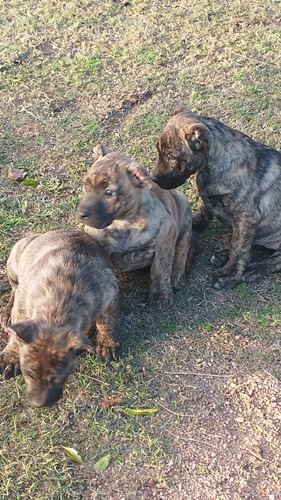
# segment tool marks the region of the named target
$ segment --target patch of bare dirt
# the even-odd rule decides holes
[[[159,407],[163,412],[163,423],[158,432],[169,442],[166,459],[162,465],[141,465],[126,463],[119,467],[109,469],[102,475],[88,473],[83,493],[88,499],[103,498],[110,483],[110,495],[106,498],[114,500],[129,500],[154,498],[158,500],[229,500],[278,500],[281,494],[280,473],[281,456],[280,449],[281,400],[279,381],[269,373],[258,372],[236,379],[193,377],[192,384],[184,379],[167,387],[166,396],[170,403],[170,409],[159,403]],[[177,414],[171,409],[173,387],[178,386],[174,393],[174,399],[178,398],[179,391],[186,396],[186,414]]]

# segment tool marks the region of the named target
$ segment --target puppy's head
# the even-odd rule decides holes
[[[20,367],[25,381],[28,399],[35,407],[51,406],[57,402],[62,396],[64,386],[69,375],[74,371],[77,355],[84,351],[92,351],[93,348],[84,334],[73,333],[63,329],[55,330],[49,326],[32,320],[28,320],[11,326],[6,329],[9,333],[16,334],[19,342]]]
[[[82,200],[77,209],[77,220],[88,226],[100,229],[107,227],[116,219],[128,219],[134,215],[140,203],[140,188],[149,187],[151,182],[148,172],[139,164],[124,155],[110,151],[102,146],[97,146],[95,149],[96,160],[86,175],[83,187],[84,194]]]
[[[194,114],[186,108],[182,108],[175,111],[164,129],[162,134],[157,144],[159,156],[158,163],[152,172],[152,180],[156,182],[159,186],[165,189],[172,189],[184,183],[187,178],[206,167],[208,163],[210,135],[209,129],[204,124],[200,123]]]

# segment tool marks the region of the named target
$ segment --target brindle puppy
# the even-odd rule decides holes
[[[261,276],[281,270],[281,153],[252,139],[239,131],[235,130],[212,118],[195,114],[185,108],[175,111],[165,128],[158,142],[159,161],[153,172],[153,178],[162,188],[170,189],[180,185],[193,174],[197,174],[197,186],[204,203],[199,214],[195,216],[193,228],[197,230],[204,229],[214,216],[232,228],[232,239],[228,253],[216,254],[212,257],[214,262],[223,266],[214,278],[214,285],[217,289],[234,287],[240,280],[251,281]],[[264,253],[264,259],[249,261],[253,245],[259,245],[273,251]]]
[[[192,224],[190,204],[183,193],[176,191],[164,191],[151,181],[148,173],[143,166],[122,154],[115,153],[99,145],[96,149],[97,160],[92,166],[86,175],[84,182],[84,193],[83,198],[77,210],[77,219],[86,225],[86,231],[107,251],[115,268],[124,271],[130,271],[150,266],[150,280],[149,303],[162,307],[171,302],[173,298],[173,290],[180,287],[191,265],[194,250],[191,229]]]
[[[59,400],[62,395],[64,385],[69,375],[74,371],[77,354],[84,351],[92,351],[92,347],[85,333],[93,322],[97,322],[97,340],[96,351],[106,358],[111,354],[115,359],[115,350],[119,344],[114,339],[117,311],[118,287],[114,272],[99,246],[84,232],[72,231],[54,231],[39,235],[30,235],[20,240],[12,249],[7,265],[7,274],[12,287],[12,297],[7,309],[11,309],[11,325],[6,329],[10,335],[9,342],[0,356],[0,370],[5,379],[22,372],[26,384],[28,399],[37,407],[50,406]]]

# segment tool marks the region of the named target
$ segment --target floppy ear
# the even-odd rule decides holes
[[[151,187],[151,179],[150,175],[146,169],[143,166],[136,162],[129,163],[126,168],[128,175],[131,181],[135,187],[143,188],[144,187]]]
[[[156,149],[157,147],[158,151],[161,151],[162,147],[161,141],[161,137],[160,137],[156,144]]]
[[[94,160],[97,161],[113,151],[105,146],[100,144],[99,144],[93,148],[93,152]]]
[[[76,351],[77,353],[78,354],[84,352],[84,351],[91,352],[93,351],[93,347],[89,340],[84,334],[74,333],[70,332],[72,333],[69,333],[68,338],[67,349],[68,351],[72,349]]]
[[[194,151],[198,151],[204,149],[209,148],[209,132],[206,126],[205,126],[201,124],[197,124],[199,125],[194,125],[186,135],[186,139],[188,143],[191,150]]]
[[[20,338],[27,343],[30,343],[34,341],[38,336],[39,331],[38,326],[35,321],[29,320],[31,321],[27,321],[12,325],[6,328],[6,332],[9,333],[14,333]]]
[[[173,112],[172,110],[171,116],[173,116],[181,113],[184,112],[192,113],[191,110],[189,110],[186,106],[182,106],[178,108],[176,108]]]

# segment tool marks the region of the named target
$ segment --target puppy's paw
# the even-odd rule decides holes
[[[148,299],[149,306],[154,307],[157,309],[161,310],[166,308],[173,304],[173,293],[172,289],[168,292],[159,292],[161,293],[151,292],[149,294],[149,301]]]
[[[238,283],[241,281],[232,276],[223,276],[215,275],[213,278],[212,282],[212,286],[217,289],[219,290],[222,289],[231,289],[238,285]]]
[[[19,361],[18,359],[13,359],[13,357],[9,356],[8,352],[3,351],[0,355],[0,372],[5,380],[15,377],[21,373]]]
[[[261,277],[261,273],[255,268],[249,268],[248,270],[247,268],[242,277],[242,281],[245,282],[252,282],[256,280]]]
[[[210,260],[211,260],[212,264],[213,264],[216,266],[220,267],[224,266],[227,262],[229,258],[229,252],[227,249],[225,250],[218,251],[214,253]]]
[[[179,290],[187,284],[187,277],[185,273],[183,274],[174,274],[176,275],[172,277],[172,286],[174,291],[178,291]]]
[[[95,349],[97,354],[101,356],[104,360],[108,361],[112,359],[115,361],[119,360],[118,359],[118,352],[120,348],[120,342],[116,342],[112,340],[111,342],[107,343],[101,341],[96,343],[96,347]]]

